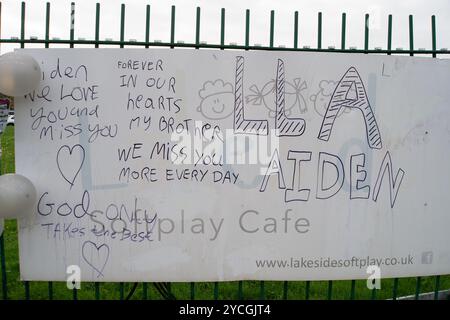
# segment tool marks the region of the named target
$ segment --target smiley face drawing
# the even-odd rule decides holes
[[[224,119],[228,117],[233,113],[234,107],[234,99],[233,84],[225,82],[220,79],[213,81],[206,81],[203,85],[202,89],[200,89],[198,93],[201,99],[200,104],[197,108],[197,111],[201,113],[204,117],[208,119],[215,120]]]

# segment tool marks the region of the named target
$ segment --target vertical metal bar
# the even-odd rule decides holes
[[[271,10],[270,19],[270,47],[273,47],[274,45],[274,24],[275,14],[274,10]]]
[[[351,283],[351,289],[350,296],[350,300],[354,300],[355,298],[356,281],[357,280],[352,280]]]
[[[25,34],[25,2],[22,2],[21,7],[21,48],[24,48],[25,42],[24,44]]]
[[[124,46],[123,41],[124,43],[125,31],[125,4],[121,4],[121,15],[120,32],[120,42],[121,40],[120,48],[123,48]]]
[[[1,37],[1,24],[2,10],[2,4],[0,1],[0,39]],[[1,48],[1,44],[0,42],[0,46]],[[1,165],[1,160],[0,163]]]
[[[2,4],[0,1],[0,39],[1,37],[1,20],[2,14],[1,16],[2,10]],[[1,175],[1,171],[0,169],[0,173]],[[1,160],[0,163],[1,165]],[[0,44],[1,46],[1,42]]]
[[[4,230],[0,235],[0,266],[1,270],[2,286],[2,296],[3,300],[7,300],[7,283],[6,266],[5,249],[4,242]],[[0,156],[0,175],[2,174],[2,170],[1,153]],[[1,22],[1,3],[0,1],[0,20]],[[1,140],[0,142],[0,148],[1,146]],[[1,23],[0,22],[0,27],[1,27]]]
[[[143,284],[143,300],[147,300],[148,298],[148,285],[145,281]]]
[[[100,284],[99,282],[95,282],[95,300],[100,300]]]
[[[73,291],[73,300],[78,300],[77,291],[76,287],[75,289],[74,287],[72,291]]]
[[[432,29],[432,47],[433,53],[432,55],[434,59],[436,56],[436,26],[435,15],[432,15],[431,19]]]
[[[260,300],[264,300],[265,298],[265,281],[260,281]]]
[[[195,299],[195,282],[191,282],[190,285],[190,299],[193,300]]]
[[[173,295],[172,294],[171,282],[168,282],[167,285],[167,287],[169,295]]]
[[[369,14],[365,14],[365,35],[364,50],[367,51],[369,47]]]
[[[45,37],[45,48],[49,48],[49,38],[50,20],[50,4],[48,1],[46,4],[46,20]]]
[[[100,23],[100,3],[96,3],[96,14],[95,31],[95,48],[98,48],[99,46],[99,41]]]
[[[74,40],[74,34],[75,16],[75,3],[73,2],[71,2],[71,13],[70,18],[71,16],[70,27],[70,48],[73,48],[74,46],[73,42]]]
[[[317,48],[320,49],[322,48],[322,12],[319,12],[318,15],[318,31]]]
[[[329,280],[331,281],[328,281],[328,290],[327,299],[330,300],[332,299],[332,291],[333,281]]]
[[[240,281],[238,283],[238,299],[241,300],[243,299],[243,283],[244,282]]]
[[[214,285],[214,300],[218,300],[218,282],[215,282]]]
[[[150,38],[150,5],[147,5],[146,8],[146,23],[145,36],[146,48],[149,48],[149,45],[148,45]]]
[[[305,296],[305,300],[309,300],[310,294],[310,281],[306,281]]]
[[[374,288],[373,288],[371,292],[371,300],[375,300],[376,298],[376,290],[378,289]]]
[[[200,17],[201,11],[200,7],[197,7],[196,12],[196,39],[195,41],[196,45],[196,49],[200,48],[199,47],[200,41]]]
[[[171,48],[174,48],[175,38],[175,7],[176,6],[172,5],[171,10],[171,32],[170,41],[172,45]]]
[[[2,294],[3,300],[7,300],[8,295],[7,294],[7,284],[6,265],[5,253],[4,244],[4,234],[0,234],[0,261],[2,273],[1,275],[2,277]]]
[[[287,300],[288,296],[288,281],[284,281],[283,290],[283,300]]]
[[[221,10],[221,43],[220,41],[222,48],[221,48],[223,51],[223,47],[225,43],[225,10],[223,7]]]
[[[389,14],[388,19],[388,33],[387,46],[387,50],[390,51],[386,54],[391,55],[392,45],[392,16],[393,15]]]
[[[317,49],[322,49],[322,12],[319,12],[317,19]]]
[[[414,55],[413,50],[414,52],[414,45],[413,28],[413,16],[411,15],[409,15],[409,42],[410,52],[410,56],[412,56]]]
[[[25,300],[30,300],[30,290],[29,281],[25,281],[24,283],[25,295]]]
[[[124,300],[124,283],[122,282],[120,282],[119,287],[119,296],[120,300]]]
[[[250,10],[248,9],[246,9],[246,17],[245,34],[245,47],[247,47],[246,49],[247,51],[249,46],[250,26]]]
[[[53,300],[53,284],[52,282],[48,282],[48,296],[49,300]]]
[[[438,274],[435,279],[435,285],[434,296],[434,300],[437,300],[439,297],[439,293],[440,281],[440,277]]]
[[[298,11],[295,11],[294,16],[294,48],[297,49],[298,47]]]
[[[415,296],[415,300],[418,300],[419,298],[421,287],[421,277],[417,277],[416,280],[416,285]]]
[[[397,278],[394,279],[393,290],[393,300],[397,300],[398,292],[398,287],[399,279]]]
[[[431,17],[431,47],[433,50],[433,58],[436,58],[436,18],[433,14]]]
[[[345,49],[346,31],[346,13],[342,13],[341,30],[341,49],[343,50]]]

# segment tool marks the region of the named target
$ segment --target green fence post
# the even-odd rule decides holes
[[[356,281],[357,280],[351,280],[351,287],[350,296],[350,300],[354,300],[355,298]]]
[[[260,281],[260,292],[259,299],[261,300],[265,300],[265,281]]]
[[[284,281],[283,290],[283,300],[287,300],[288,296],[288,281]]]
[[[431,18],[432,28],[432,45],[433,55],[432,53],[433,58],[436,58],[436,24],[435,17],[433,14]]]
[[[248,9],[246,9],[246,13],[245,30],[245,44],[246,50],[248,50],[250,38],[249,39],[250,33],[250,10]]]
[[[414,46],[413,29],[413,16],[411,15],[409,15],[409,42],[410,56],[413,56],[414,54]]]
[[[21,43],[21,48],[24,48],[25,44],[24,39],[25,41],[25,13],[26,7],[25,2],[22,2],[21,5],[21,40],[20,45]]]
[[[364,53],[368,53],[367,52],[369,48],[369,14],[365,14],[365,26],[364,49],[366,52]]]
[[[345,46],[346,30],[346,13],[342,13],[341,28],[341,49],[344,50],[345,50]]]
[[[242,281],[238,281],[238,299],[241,300],[243,299],[243,283]]]
[[[270,39],[269,44],[270,42],[270,47],[273,48],[274,44],[274,24],[275,14],[274,10],[271,10],[270,17]]]
[[[305,300],[309,300],[310,294],[310,281],[306,281],[305,296]]]
[[[439,297],[440,278],[440,277],[438,274],[435,278],[435,285],[434,296],[434,300],[437,300]]]
[[[147,300],[148,298],[148,285],[145,281],[143,284],[143,300]]]
[[[174,48],[175,40],[175,10],[176,10],[174,5],[172,5],[171,10],[171,33],[170,38],[171,48]]]
[[[195,282],[191,282],[190,285],[190,299],[193,300],[195,299]]]
[[[6,277],[6,266],[5,243],[4,236],[5,232],[3,229],[3,233],[0,234],[0,266],[2,270],[2,294],[3,300],[9,299],[8,298],[8,289]],[[1,154],[0,157],[0,175],[2,175],[2,167]],[[2,5],[0,1],[0,3],[0,19],[1,17],[1,7]],[[1,140],[0,142],[0,149],[1,147]]]
[[[7,284],[6,263],[6,259],[4,243],[4,230],[0,235],[0,265],[1,269],[2,287],[2,296],[3,300],[7,300],[8,297],[7,292]],[[2,174],[2,170],[1,153],[0,156],[0,177]],[[1,1],[0,3],[0,19],[1,17]],[[1,148],[1,137],[0,139],[0,150]]]
[[[387,45],[388,55],[391,55],[392,47],[392,16],[393,15],[389,14],[388,19],[388,32]]]
[[[418,300],[420,295],[421,285],[421,277],[417,277],[416,280],[416,285],[415,296],[415,300]]]
[[[397,300],[398,291],[398,287],[399,279],[397,278],[394,279],[393,290],[393,300]]]
[[[225,10],[223,7],[221,10],[221,27],[220,38],[221,50],[225,49],[224,48],[225,42]]]
[[[219,297],[218,290],[218,282],[214,282],[214,294],[213,292],[214,296],[214,300],[218,300],[218,295]]]
[[[378,289],[374,288],[371,290],[371,300],[375,300],[376,298],[376,290]]]
[[[74,35],[75,17],[75,3],[73,2],[71,2],[71,9],[70,20],[71,18],[70,25],[70,48],[73,48],[74,46],[74,42],[73,44],[74,39]]]
[[[200,7],[197,7],[196,12],[196,41],[195,39],[196,47],[194,48],[199,49],[200,39],[200,16],[201,12]]]
[[[99,42],[100,24],[100,3],[96,3],[96,12],[95,29],[95,48],[99,48]]]
[[[100,284],[99,282],[95,282],[95,300],[100,300]]]
[[[53,284],[52,282],[48,282],[48,296],[49,300],[53,300]]]
[[[121,282],[119,284],[119,298],[120,300],[124,300],[124,284],[125,283]]]
[[[149,49],[149,45],[148,44],[150,40],[150,9],[151,9],[150,5],[146,5],[146,21],[145,38],[146,45],[144,46]]]
[[[332,299],[332,293],[333,281],[329,280],[331,281],[328,281],[328,288],[327,299],[330,300]]]
[[[121,15],[120,32],[120,48],[124,48],[125,27],[125,4],[121,4]]]
[[[25,299],[26,300],[30,300],[30,286],[29,281],[25,281],[24,283]]]
[[[295,11],[294,14],[294,48],[297,49],[298,47],[298,11]]]
[[[322,12],[319,12],[318,15],[318,30],[317,47],[319,49],[321,49],[322,45]]]
[[[50,4],[48,1],[46,4],[46,20],[45,37],[45,48],[49,48],[49,38],[50,20]]]
[[[2,292],[3,300],[7,300],[8,297],[7,292],[7,283],[6,264],[5,254],[4,243],[4,234],[0,234],[0,261],[2,273]]]

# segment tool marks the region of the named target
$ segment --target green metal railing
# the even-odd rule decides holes
[[[150,42],[151,20],[151,6],[146,4],[145,41],[125,41],[125,30],[126,6],[122,3],[120,17],[120,40],[100,40],[100,24],[101,8],[99,3],[96,4],[94,38],[89,40],[81,39],[75,40],[75,3],[71,3],[70,12],[70,39],[50,39],[50,3],[46,3],[45,39],[25,38],[26,4],[21,2],[20,38],[0,39],[0,43],[19,44],[22,49],[28,44],[43,44],[45,48],[49,48],[51,44],[67,44],[71,49],[78,45],[93,45],[96,49],[100,46],[131,46],[147,48],[151,47],[190,48],[198,49],[203,48],[224,50],[228,49],[296,51],[377,54],[408,54],[412,56],[416,54],[427,54],[435,58],[439,55],[448,55],[450,51],[436,49],[436,17],[431,15],[431,49],[422,49],[418,50],[414,48],[414,39],[413,16],[409,16],[409,50],[392,49],[392,15],[388,15],[387,48],[383,49],[369,49],[369,14],[365,14],[364,25],[364,49],[346,48],[346,13],[342,13],[341,26],[341,41],[340,48],[322,48],[322,29],[323,15],[319,11],[317,21],[317,48],[299,47],[299,11],[294,11],[293,47],[274,47],[275,31],[275,11],[270,11],[269,46],[250,46],[250,10],[245,11],[245,43],[225,45],[225,36],[226,11],[222,7],[220,18],[220,44],[210,44],[201,42],[200,24],[201,20],[201,9],[196,7],[195,43],[184,43],[176,42],[175,31],[175,6],[171,6],[170,31],[170,42]],[[300,285],[296,282],[282,281],[280,299],[287,299],[291,297],[308,299],[312,298],[312,286],[316,282],[306,281]],[[2,299],[8,299],[8,281],[20,281],[16,279],[8,279],[6,264],[5,241],[5,233],[0,238],[0,262],[2,286]],[[325,298],[331,300],[337,283],[345,283],[348,293],[344,293],[344,298],[353,300],[357,298],[357,280],[349,281],[329,281],[325,283],[326,293]],[[259,294],[253,298],[266,299],[268,295],[267,282],[261,281],[238,281],[236,284],[237,290],[235,298],[240,299],[245,298],[244,291],[244,285],[250,283],[255,290],[259,285]],[[153,283],[153,290],[162,297],[166,299],[175,299],[171,283]],[[139,284],[134,283],[126,296],[126,283],[117,283],[120,300],[129,299],[135,292]],[[206,285],[206,283],[187,283],[188,291],[184,298],[196,299],[198,291],[207,289],[197,287]],[[449,276],[438,275],[426,280],[433,282],[433,298],[438,300],[442,277],[448,280]],[[212,299],[218,299],[221,286],[236,285],[233,283],[223,283],[213,282],[212,287]],[[94,299],[102,299],[101,289],[106,284],[92,283]],[[422,287],[422,277],[416,277],[415,284],[414,298],[419,300]],[[392,288],[392,299],[397,300],[399,292],[399,278],[391,280]],[[48,282],[47,289],[47,298],[51,300],[55,298],[54,282]],[[30,282],[23,281],[24,298],[27,300],[31,298]],[[150,288],[148,283],[141,283],[142,299],[148,299]],[[372,289],[369,299],[378,299],[377,289]],[[77,300],[80,296],[75,288],[72,293],[72,299]],[[297,288],[304,288],[304,293],[298,292]],[[1,1],[0,3],[0,24],[1,22]]]

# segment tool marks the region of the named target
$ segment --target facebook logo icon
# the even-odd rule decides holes
[[[431,264],[433,259],[433,252],[431,251],[426,251],[422,253],[422,255],[421,260],[422,264]]]

